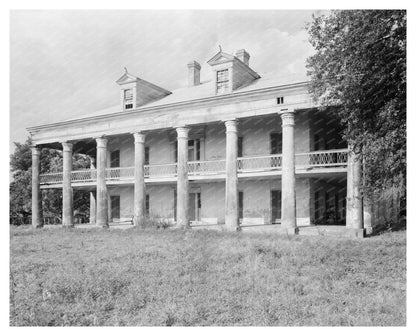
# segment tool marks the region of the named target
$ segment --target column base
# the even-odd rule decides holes
[[[233,232],[238,232],[242,231],[242,228],[239,226],[230,226],[224,225],[223,228],[224,231]]]
[[[144,229],[145,227],[145,222],[144,218],[141,218],[137,216],[134,216],[133,219],[133,226],[139,228]]]
[[[364,238],[365,236],[365,229],[361,229],[349,228],[349,236],[352,238]]]
[[[365,232],[364,231],[365,236],[371,235],[373,232],[373,228],[371,227],[366,227],[368,228],[364,228],[364,230]]]
[[[289,228],[286,228],[286,231],[288,235],[297,235],[299,232],[299,228],[297,227],[293,227]]]

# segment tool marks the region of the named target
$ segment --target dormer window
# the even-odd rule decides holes
[[[124,105],[126,110],[128,109],[132,109],[133,107],[133,89],[129,88],[131,89],[125,89],[124,92]]]
[[[225,93],[229,92],[229,74],[228,69],[224,69],[226,70],[221,70],[217,71],[216,86],[217,84],[217,93]]]

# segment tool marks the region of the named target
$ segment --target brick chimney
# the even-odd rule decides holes
[[[236,52],[236,57],[248,66],[249,66],[249,63],[250,55],[245,49],[241,49]]]
[[[189,87],[196,86],[200,84],[200,71],[201,67],[199,63],[195,61],[193,61],[187,64],[188,68],[188,85]]]

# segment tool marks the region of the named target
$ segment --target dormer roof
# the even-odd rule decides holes
[[[171,94],[171,91],[169,91],[154,84],[135,76],[130,74],[126,71],[116,82],[117,84],[122,85],[132,83],[136,83],[141,87],[147,87],[147,88],[155,90],[161,93],[166,95]]]
[[[139,78],[128,73],[127,70],[126,71],[116,82],[117,84],[121,85],[133,82],[136,82]]]
[[[220,51],[209,60],[206,62],[211,66],[228,62],[233,61],[237,58],[236,57],[227,53],[223,52],[224,51]]]

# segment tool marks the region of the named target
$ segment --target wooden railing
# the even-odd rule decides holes
[[[191,175],[201,175],[218,174],[225,173],[226,167],[226,161],[224,160],[217,160],[215,161],[194,161],[188,162],[188,174]]]
[[[40,184],[53,184],[62,183],[63,179],[63,173],[61,172],[57,172],[59,173],[49,173],[41,174],[40,177]]]
[[[144,168],[144,173],[145,177],[169,177],[176,176],[177,172],[177,164],[175,163],[171,163],[169,164],[149,165],[145,165]]]
[[[107,168],[106,171],[106,180],[126,180],[133,179],[134,177],[134,167],[118,167],[114,168]]]
[[[348,149],[339,149],[295,154],[295,164],[297,168],[305,168],[346,167],[348,159]],[[267,172],[280,170],[282,165],[282,154],[247,157],[241,157],[237,159],[237,168],[239,173],[260,172]],[[226,170],[226,161],[224,159],[212,161],[192,161],[188,162],[188,172],[189,176],[202,176],[216,174],[224,174]],[[144,165],[144,174],[146,178],[165,178],[176,177],[177,171],[177,163],[167,163],[169,164],[149,165]],[[106,168],[106,180],[111,181],[134,180],[134,167],[119,167],[115,168]],[[86,169],[86,170],[71,171],[71,182],[91,182],[96,181],[96,169]],[[40,177],[40,184],[57,184],[62,183],[62,172],[42,174]]]
[[[277,170],[281,168],[282,157],[281,154],[276,154],[274,155],[263,156],[249,157],[241,157],[237,159],[237,166],[238,172],[251,172],[264,171]]]
[[[317,151],[306,153],[301,153],[295,154],[295,163],[296,167],[301,168],[327,167],[342,167],[347,165],[348,159],[348,149],[341,149],[337,150],[333,150]]]
[[[74,182],[88,182],[95,181],[96,179],[96,169],[88,169],[83,170],[71,171],[71,181]]]

